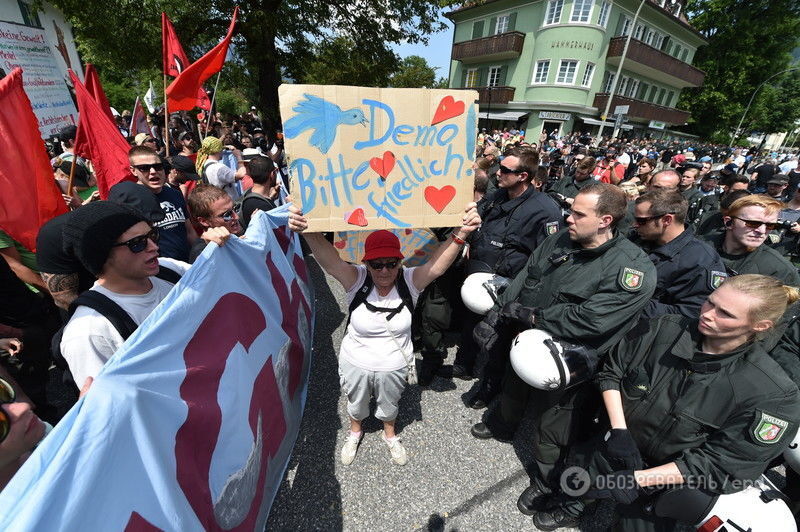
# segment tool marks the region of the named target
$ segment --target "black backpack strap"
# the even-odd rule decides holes
[[[408,307],[413,316],[414,310],[414,303],[408,286],[405,277],[405,271],[401,266],[396,283],[398,293],[402,300],[404,305]]]
[[[404,275],[404,270],[401,265],[395,285],[403,304],[395,308],[378,307],[367,302],[366,300],[374,285],[372,278],[368,273],[363,284],[356,293],[349,307],[347,326],[350,321],[350,316],[355,309],[364,303],[371,312],[384,312],[388,313],[387,319],[391,320],[396,315],[402,310],[403,306],[407,307],[413,316],[414,310],[414,305],[412,297]]]
[[[70,319],[79,305],[91,308],[99,313],[109,320],[124,340],[128,338],[138,327],[138,326],[124,309],[108,297],[94,290],[89,290],[79,295],[70,306],[69,313]]]
[[[182,276],[176,271],[164,266],[160,266],[158,273],[154,276],[172,284],[177,284],[180,280]]]

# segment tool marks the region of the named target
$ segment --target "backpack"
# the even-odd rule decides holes
[[[391,320],[396,315],[402,311],[403,307],[407,307],[413,316],[414,310],[414,303],[404,276],[404,271],[401,266],[395,286],[402,301],[398,307],[392,308],[378,307],[367,302],[366,300],[374,285],[371,275],[367,274],[364,282],[355,295],[353,300],[350,304],[347,325],[349,325],[351,315],[356,308],[363,304],[372,312],[383,312],[388,313],[387,320]]]
[[[242,226],[245,230],[251,218],[245,219],[243,208],[247,199],[252,198],[260,199],[265,201],[272,205],[272,208],[276,207],[274,201],[263,195],[253,192],[252,189],[248,189],[241,198],[238,199],[234,204],[233,209],[239,219]]]
[[[78,296],[69,306],[66,323],[51,338],[51,355],[56,366],[63,371],[62,381],[66,384],[72,384],[75,388],[80,388],[73,378],[66,360],[61,352],[60,346],[66,326],[79,306],[86,306],[96,311],[107,318],[125,341],[139,327],[126,311],[111,299],[98,291],[88,290]],[[172,284],[177,284],[182,275],[167,267],[160,267],[157,277]]]

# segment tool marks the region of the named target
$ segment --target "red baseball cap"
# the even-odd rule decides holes
[[[381,258],[394,258],[403,259],[404,257],[401,251],[401,247],[399,239],[394,233],[386,230],[379,230],[370,234],[365,241],[365,254],[362,261],[371,260]]]

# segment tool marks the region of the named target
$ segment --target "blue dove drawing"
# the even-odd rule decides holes
[[[325,155],[336,138],[337,130],[340,124],[350,125],[361,124],[365,127],[368,122],[362,110],[358,108],[354,108],[344,111],[339,106],[314,95],[304,93],[305,100],[300,101],[292,110],[297,113],[284,123],[284,135],[288,138],[294,138],[307,130],[313,130],[309,140],[310,144],[316,147]]]

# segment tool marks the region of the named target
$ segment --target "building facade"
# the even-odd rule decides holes
[[[475,88],[480,94],[481,127],[514,127],[524,130],[529,139],[536,139],[543,130],[565,134],[574,130],[595,133],[599,128],[628,34],[631,38],[605,125],[613,129],[612,115],[617,106],[628,106],[625,128],[636,136],[661,138],[670,127],[686,124],[690,114],[676,107],[682,88],[702,86],[705,73],[691,66],[695,51],[707,41],[683,18],[683,0],[485,0],[464,5],[446,15],[455,23],[449,82],[451,88]],[[642,8],[634,25],[635,12],[642,2]]]

